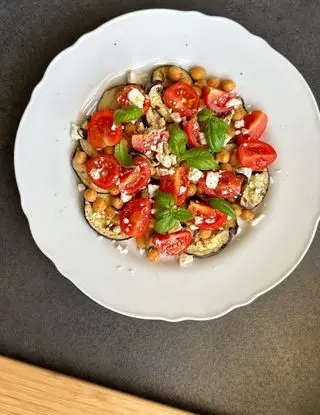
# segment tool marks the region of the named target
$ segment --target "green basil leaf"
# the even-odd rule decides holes
[[[198,112],[197,116],[197,120],[201,122],[204,121],[208,120],[213,115],[211,110],[207,108],[204,108]]]
[[[171,215],[176,219],[180,221],[186,221],[192,219],[193,215],[190,211],[184,208],[175,208],[171,210]]]
[[[187,137],[184,131],[176,125],[173,125],[170,129],[169,145],[172,152],[179,158],[180,158],[185,151],[187,142]]]
[[[155,199],[157,206],[161,209],[169,209],[173,207],[175,203],[175,199],[173,195],[171,193],[167,192],[165,192],[157,191],[155,195]]]
[[[156,232],[161,233],[159,234],[164,234],[175,228],[179,222],[174,218],[172,216],[170,211],[165,211],[166,213],[158,220],[157,221],[155,227]]]
[[[114,122],[117,126],[119,124],[137,120],[138,119],[143,115],[143,113],[142,109],[134,105],[130,105],[130,106],[123,107],[115,111],[114,116]]]
[[[185,160],[192,167],[196,168],[200,170],[207,170],[218,169],[219,165],[210,151],[204,148],[195,148],[189,150],[185,152],[181,158],[181,160]]]
[[[115,146],[115,150],[114,154],[116,158],[120,163],[121,165],[126,166],[132,166],[132,157],[128,152],[128,147],[125,145],[120,143]]]
[[[210,198],[209,201],[210,205],[221,212],[225,213],[231,217],[232,219],[236,220],[237,218],[234,210],[230,203],[220,198]]]
[[[213,116],[207,120],[204,131],[206,140],[210,149],[214,152],[219,152],[224,146],[226,135],[226,130],[230,127],[223,120]]]

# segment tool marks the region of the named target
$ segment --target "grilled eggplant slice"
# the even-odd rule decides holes
[[[215,234],[210,238],[206,240],[202,240],[195,235],[194,240],[191,244],[186,251],[187,254],[190,254],[200,258],[203,258],[215,255],[225,248],[232,240],[237,233],[238,225],[235,221],[232,221],[234,226],[230,227],[227,227]]]
[[[252,174],[249,180],[245,182],[242,192],[242,195],[240,199],[240,204],[243,208],[251,210],[257,207],[264,199],[267,193],[269,185],[270,178],[269,173],[267,169],[266,169],[261,172],[257,172]]]
[[[117,97],[119,92],[123,89],[125,85],[120,85],[109,89],[105,91],[97,105],[97,110],[111,109],[115,110],[118,109]]]
[[[97,155],[98,154],[95,148],[91,145],[89,141],[85,139],[80,139],[79,142],[81,148],[89,157],[93,157]]]
[[[165,85],[166,87],[171,85],[172,83],[168,76],[168,69],[172,66],[170,65],[165,65],[159,67],[153,71],[152,76],[152,82],[156,82],[159,81]],[[182,75],[183,78],[187,78],[192,82],[191,76],[190,76],[188,72],[181,68]]]
[[[84,201],[84,211],[85,217],[88,223],[98,234],[103,236],[109,239],[116,240],[122,240],[129,239],[129,237],[121,232],[116,232],[114,231],[116,224],[106,220],[104,212],[94,212],[93,208],[91,203],[87,201]],[[98,196],[105,199],[110,203],[110,195],[102,194],[98,194]]]
[[[171,114],[170,114],[169,110],[164,103],[162,99],[162,93],[164,89],[164,85],[159,82],[153,85],[152,85],[150,89],[148,94],[150,99],[151,105],[151,107],[155,110],[164,118],[166,122],[172,122]]]
[[[72,166],[74,170],[84,185],[90,188],[95,190],[100,193],[108,193],[108,190],[102,189],[96,186],[89,178],[86,171],[86,165],[84,164],[79,164],[75,162],[74,158],[73,156],[72,162]],[[77,149],[75,153],[79,151],[79,149]]]

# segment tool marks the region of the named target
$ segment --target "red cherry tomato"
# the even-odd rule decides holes
[[[152,237],[152,242],[155,248],[162,254],[166,256],[171,256],[180,254],[188,248],[192,241],[192,233],[188,230],[181,230],[176,232],[168,234],[163,235],[159,234],[154,234]]]
[[[152,146],[156,146],[161,142],[168,142],[169,136],[169,131],[167,130],[163,131],[159,131],[155,130],[147,133],[141,134],[134,134],[132,137],[132,147],[136,150],[140,152],[145,154],[149,151],[150,151]]]
[[[140,190],[147,185],[151,177],[151,168],[150,164],[146,158],[142,156],[137,156],[133,161],[133,167],[124,168],[122,174],[120,178],[119,191],[131,195],[136,193]]]
[[[120,219],[120,227],[122,232],[129,236],[136,237],[142,237],[146,232],[148,228],[151,216],[151,201],[147,198],[140,198],[129,201],[124,207],[121,212]]]
[[[195,118],[192,118],[191,120],[187,122],[184,128],[184,130],[187,136],[188,141],[188,145],[191,147],[201,147],[205,146],[200,142],[200,128],[199,124]]]
[[[142,109],[144,114],[147,112],[150,107],[151,103],[150,102],[150,98],[146,95],[144,91],[139,85],[132,84],[130,85],[126,85],[123,89],[119,94],[117,100],[120,107],[128,106],[134,104],[129,100],[128,95],[131,90],[135,89],[139,91],[144,97],[144,101]]]
[[[243,180],[243,177],[232,172],[226,171],[220,173],[219,181],[217,186],[213,189],[208,187],[206,183],[206,179],[209,172],[206,173],[199,181],[199,185],[203,192],[207,195],[211,197],[219,197],[224,199],[228,199],[233,197],[237,197],[240,194]]]
[[[92,182],[97,186],[103,189],[108,189],[114,186],[120,176],[121,171],[121,167],[119,163],[113,155],[105,154],[100,154],[88,159],[86,163],[86,170],[89,177]]]
[[[103,148],[107,146],[113,146],[119,143],[121,138],[122,132],[122,125],[115,126],[113,125],[114,117],[114,110],[102,110],[95,113],[91,118],[88,124],[88,139],[91,145],[96,148],[99,149]]]
[[[190,117],[194,116],[197,112],[199,107],[199,98],[195,90],[190,86],[181,82],[177,82],[167,88],[164,94],[164,101],[167,107],[171,108],[173,111],[177,112],[182,116]]]
[[[237,156],[241,166],[250,168],[255,171],[259,171],[263,170],[273,163],[277,157],[277,153],[273,147],[267,143],[262,141],[258,141],[254,142],[249,141],[242,144],[238,147]]]
[[[194,219],[192,221],[199,229],[203,229],[214,230],[224,226],[227,220],[227,215],[217,210],[206,204],[195,201],[191,201],[189,204],[188,209],[194,215]]]
[[[248,132],[244,134],[240,134],[237,136],[237,142],[240,144],[249,140],[252,141],[258,141],[266,129],[268,121],[268,117],[264,112],[258,111],[254,111],[244,117],[244,127]]]
[[[234,96],[233,94],[217,89],[206,86],[203,90],[204,100],[205,100],[205,104],[216,113],[218,114],[225,113],[229,112],[232,108],[233,107],[227,107],[226,105]]]
[[[189,186],[190,182],[188,176],[189,169],[185,166],[181,166],[175,169],[175,175],[166,175],[160,177],[160,190],[163,192],[168,192],[173,194],[175,198],[176,205],[179,206],[186,200]]]

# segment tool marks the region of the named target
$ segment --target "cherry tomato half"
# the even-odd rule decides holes
[[[107,154],[100,154],[96,156],[88,159],[86,163],[86,170],[89,177],[92,182],[97,186],[103,189],[108,189],[114,186],[120,176],[121,171],[121,167],[119,163],[113,155]]]
[[[124,192],[129,195],[135,194],[140,190],[147,185],[151,177],[151,168],[150,164],[146,158],[142,156],[136,156],[133,161],[133,167],[124,168],[120,180],[119,188],[120,192]]]
[[[193,118],[187,122],[184,128],[184,130],[187,136],[188,141],[188,145],[191,147],[203,147],[206,145],[201,144],[200,139],[200,128],[199,124],[195,118]]]
[[[121,212],[120,219],[120,227],[122,232],[129,236],[136,237],[142,237],[146,232],[148,228],[151,216],[151,201],[147,198],[139,198],[130,201],[125,205]]]
[[[119,143],[121,138],[122,132],[122,125],[114,126],[114,110],[100,110],[93,115],[90,120],[88,124],[88,139],[91,145],[97,149],[101,149],[107,146],[113,146]]]
[[[191,201],[189,204],[188,209],[194,216],[192,223],[200,229],[214,230],[224,226],[227,220],[227,215],[217,210],[206,204],[195,201]]]
[[[128,96],[129,92],[134,89],[138,90],[143,96],[144,98],[142,109],[144,114],[147,112],[151,105],[150,100],[150,99],[147,94],[145,94],[144,90],[138,85],[133,84],[129,85],[126,85],[123,89],[119,94],[117,99],[119,106],[124,107],[124,106],[128,106],[133,104],[135,103],[131,102]]]
[[[203,89],[204,101],[205,99],[205,104],[217,114],[230,112],[229,111],[233,108],[231,107],[227,107],[226,104],[232,99],[234,95],[231,93],[225,92],[221,90],[213,88],[207,86]]]
[[[175,175],[166,175],[160,177],[160,190],[163,192],[167,192],[172,193],[175,198],[176,205],[179,206],[186,200],[189,186],[190,182],[188,176],[189,169],[185,166],[181,166],[175,169]]]
[[[207,195],[211,197],[219,197],[224,199],[228,199],[233,197],[237,197],[240,194],[243,180],[243,177],[232,172],[226,171],[220,173],[219,181],[215,189],[209,188],[206,183],[206,179],[209,172],[206,173],[199,181],[199,185],[202,191]]]
[[[167,88],[164,94],[164,101],[167,107],[171,108],[173,111],[178,112],[181,116],[190,117],[194,116],[197,112],[199,107],[199,98],[195,90],[190,86],[181,82],[177,82]]]
[[[237,136],[237,142],[240,144],[249,140],[252,141],[258,141],[266,129],[268,121],[268,117],[264,112],[258,111],[254,111],[244,117],[244,127],[248,132],[244,134],[240,134]]]
[[[150,151],[152,146],[156,146],[161,142],[168,142],[169,136],[169,131],[167,130],[163,131],[159,131],[155,130],[150,132],[142,134],[134,134],[132,137],[132,147],[136,150],[140,152],[145,154],[149,151]]]
[[[188,248],[192,241],[192,235],[191,231],[187,230],[181,230],[176,232],[168,234],[163,235],[159,234],[154,234],[152,237],[152,242],[155,248],[162,254],[166,256],[171,256],[180,254]]]
[[[275,150],[272,146],[265,142],[261,141],[257,141],[253,142],[249,141],[239,145],[237,152],[237,156],[241,166],[250,168],[255,171],[259,171],[263,170],[271,164],[277,158],[277,154]]]

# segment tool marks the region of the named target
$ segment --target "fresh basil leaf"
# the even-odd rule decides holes
[[[116,125],[136,120],[140,118],[143,114],[143,113],[142,109],[134,105],[130,105],[130,106],[123,107],[115,111],[114,116],[114,122]]]
[[[175,203],[175,199],[173,195],[171,193],[167,192],[165,192],[157,191],[155,195],[155,199],[157,206],[161,209],[169,209],[173,207]]]
[[[193,215],[190,211],[184,208],[175,208],[171,210],[171,215],[176,219],[180,221],[186,221],[192,219]]]
[[[116,158],[120,163],[121,165],[126,166],[132,166],[132,157],[128,152],[128,147],[125,145],[120,143],[115,146],[115,150],[114,154]]]
[[[231,217],[232,219],[236,220],[237,218],[234,210],[230,203],[220,198],[210,198],[209,201],[210,205],[221,212],[225,213]]]
[[[213,115],[211,110],[207,108],[204,108],[198,112],[197,116],[197,120],[201,122],[204,121],[208,120]]]
[[[202,148],[195,148],[189,150],[185,152],[181,158],[181,160],[185,160],[192,167],[196,168],[200,170],[205,170],[218,169],[219,165],[210,151],[206,149]]]
[[[179,222],[174,218],[172,216],[170,212],[171,211],[166,211],[167,213],[168,214],[164,215],[163,216],[161,219],[157,220],[155,227],[156,232],[161,233],[159,234],[164,234],[175,228]]]
[[[209,147],[213,152],[219,152],[224,146],[226,135],[226,130],[230,127],[223,120],[213,116],[207,120],[205,126],[204,134]]]
[[[179,159],[185,151],[187,142],[187,137],[184,131],[176,125],[174,125],[170,128],[169,145],[171,150]]]

